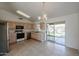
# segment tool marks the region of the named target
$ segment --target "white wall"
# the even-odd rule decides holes
[[[79,45],[78,47],[79,43],[79,14],[77,12],[76,14],[68,15],[60,17],[54,18],[47,20],[47,23],[59,22],[60,21],[65,21],[66,28],[66,32],[65,43],[67,47],[76,48],[74,49],[79,49]]]

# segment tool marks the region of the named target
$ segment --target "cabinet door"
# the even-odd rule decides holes
[[[9,22],[8,25],[10,30],[15,30],[16,26],[15,22]]]
[[[14,22],[9,22],[8,25],[8,31],[10,42],[11,43],[17,42],[16,41],[16,35],[15,31],[16,27],[16,23]]]
[[[9,35],[10,43],[12,43],[16,42],[16,36],[15,32],[11,31],[9,31]]]

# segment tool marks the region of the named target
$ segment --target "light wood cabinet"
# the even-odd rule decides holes
[[[40,32],[36,33],[37,32],[32,32],[31,34],[31,38],[34,39],[41,41],[45,41],[46,40],[45,33],[44,32]]]
[[[40,24],[40,28],[41,30],[45,30],[46,28],[46,24],[42,22]]]
[[[14,22],[8,22],[8,34],[10,43],[12,43],[16,42],[16,35],[15,31],[16,27],[16,23]]]
[[[41,40],[41,38],[40,33],[31,33],[31,38],[39,40]]]
[[[16,41],[16,33],[13,31],[9,31],[9,35],[10,43],[15,43]]]
[[[32,30],[33,28],[33,24],[29,23],[26,23],[24,27],[26,31],[27,30]]]
[[[16,23],[14,22],[9,22],[8,24],[9,30],[14,30],[16,27]]]
[[[39,23],[35,23],[33,26],[34,30],[36,31],[40,31],[40,24]]]
[[[25,39],[27,39],[27,32],[33,29],[33,24],[31,23],[21,23],[17,22],[19,23],[15,22],[8,22],[8,32],[9,36],[8,34],[9,38],[11,44],[12,43],[16,42],[17,38],[16,40],[16,34],[15,29],[16,31],[16,25],[18,25],[21,26],[19,25],[24,26],[24,30],[23,31],[25,34]]]

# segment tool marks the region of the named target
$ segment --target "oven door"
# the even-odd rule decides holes
[[[23,37],[25,36],[24,33],[17,33],[17,39],[25,38]]]

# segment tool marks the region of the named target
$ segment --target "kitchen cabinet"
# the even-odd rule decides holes
[[[40,27],[40,23],[37,23],[33,24],[33,29],[36,31],[40,31],[41,30]]]
[[[32,30],[33,28],[33,24],[29,23],[26,23],[24,26],[25,30]]]
[[[29,23],[25,23],[24,26],[25,38],[26,40],[27,38],[27,40],[31,38],[31,32],[33,29],[33,24]]]
[[[33,33],[35,32],[31,33],[31,38],[36,39],[41,41],[40,33]]]
[[[16,32],[15,31],[16,27],[16,23],[14,22],[8,22],[8,34],[10,42],[8,43],[12,44],[10,43],[15,43],[16,41]]]
[[[31,34],[31,38],[34,39],[41,41],[45,41],[45,33],[41,32],[32,32]]]
[[[13,31],[9,30],[9,36],[10,44],[13,43],[17,42],[16,41],[16,33]]]
[[[8,22],[8,26],[9,30],[15,30],[16,26],[16,23],[14,22]]]

